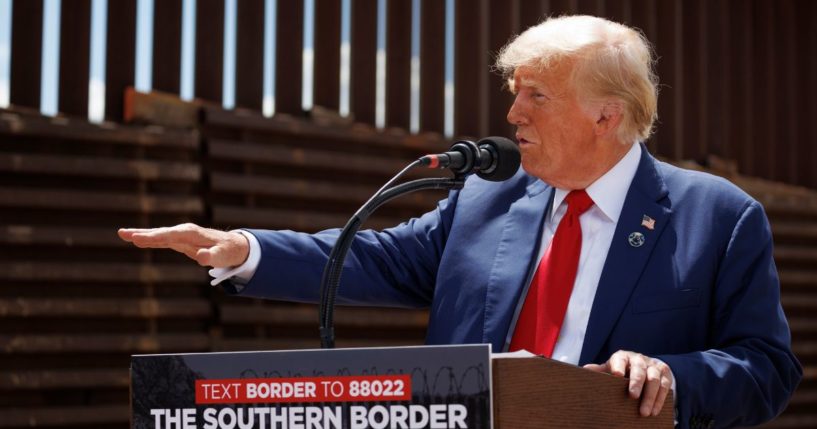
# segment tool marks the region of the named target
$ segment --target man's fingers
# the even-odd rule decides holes
[[[648,416],[652,415],[654,407],[661,385],[661,372],[654,366],[650,366],[646,368],[646,382],[644,385],[643,394],[641,399],[640,412],[641,416]]]
[[[241,265],[245,260],[247,256],[243,256],[242,248],[234,242],[225,241],[208,248],[202,248],[197,251],[194,258],[201,266],[210,266],[218,268],[223,268]],[[238,240],[246,240],[242,235]]]
[[[630,359],[629,378],[629,387],[628,389],[631,397],[635,399],[640,397],[647,377],[646,364],[643,359],[635,357]]]
[[[235,232],[227,232],[206,228],[190,223],[170,227],[154,228],[150,229],[124,228],[117,231],[118,235],[124,240],[132,243],[136,246],[142,248],[168,248],[184,254],[201,265],[221,268],[240,265],[247,259],[250,247],[248,239],[242,234]]]
[[[142,248],[169,248],[185,255],[203,265],[210,260],[208,255],[204,257],[208,259],[204,264],[199,259],[198,252],[203,248],[210,248],[217,242],[211,234],[207,234],[208,231],[194,224],[188,223],[171,227],[151,228],[123,228],[117,231],[118,235],[124,240],[132,243],[136,246]]]
[[[147,248],[171,248],[175,250],[183,246],[208,247],[212,246],[216,243],[213,237],[205,233],[205,229],[193,224],[182,224],[177,226],[137,230],[126,230],[119,235],[131,242],[138,247]]]
[[[608,372],[614,375],[629,376],[628,391],[630,396],[634,399],[640,399],[639,408],[639,414],[643,416],[657,416],[662,409],[672,385],[673,375],[669,366],[660,360],[654,359],[635,352],[619,350],[610,357],[605,364],[586,364],[584,368],[598,372]]]
[[[194,258],[201,266],[223,267],[225,266],[222,262],[226,255],[226,250],[224,246],[220,245],[218,245],[208,248],[202,248],[198,250]]]
[[[200,247],[188,245],[171,245],[169,248],[183,254],[189,258],[197,261],[197,254],[201,249]]]
[[[626,375],[627,369],[630,364],[629,360],[630,360],[629,352],[620,351],[612,355],[608,362],[609,368],[611,374],[623,377]]]
[[[133,234],[139,233],[143,233],[148,231],[151,229],[131,228],[120,228],[117,232],[118,236],[122,239],[129,242],[132,241]]]
[[[667,365],[661,362],[658,366],[659,371],[661,375],[660,382],[660,388],[653,406],[652,415],[657,416],[662,409],[672,385],[672,374]]]
[[[140,230],[136,230],[128,233],[129,239],[132,243],[138,247],[145,248],[169,248],[173,241],[171,238],[172,234],[172,228],[163,227],[161,228],[156,228]]]
[[[199,265],[204,266],[214,266],[211,262],[213,256],[213,252],[208,248],[203,248],[198,250],[193,258]]]
[[[119,237],[126,241],[131,242],[138,247],[143,248],[169,248],[183,254],[192,259],[196,260],[196,256],[201,247],[192,244],[184,240],[174,240],[172,231],[176,226],[171,228],[151,228],[147,229],[139,228],[122,228],[117,231]]]

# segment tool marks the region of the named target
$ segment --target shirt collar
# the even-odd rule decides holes
[[[641,155],[641,145],[636,141],[622,159],[602,176],[585,189],[587,193],[601,212],[612,222],[617,223],[629,188],[637,170]],[[570,190],[555,188],[554,200],[549,217],[552,222],[557,209],[562,203]]]

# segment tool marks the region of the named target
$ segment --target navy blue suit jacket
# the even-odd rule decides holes
[[[781,413],[803,372],[790,347],[790,332],[780,304],[778,277],[773,259],[771,230],[761,204],[725,180],[706,174],[680,169],[656,160],[645,149],[625,201],[594,300],[579,364],[605,362],[617,349],[633,350],[662,360],[670,366],[677,381],[676,415],[682,427],[713,421],[712,427],[757,424]],[[553,188],[520,170],[512,179],[494,184],[471,176],[462,190],[452,192],[434,211],[383,232],[362,231],[357,236],[347,259],[338,298],[338,303],[431,308],[427,339],[428,344],[491,343],[495,351],[504,349],[537,254],[544,217],[552,200]],[[311,235],[289,231],[253,231],[262,246],[262,261],[253,279],[241,291],[242,295],[315,303],[322,269],[339,231],[333,230]],[[640,248],[629,245],[628,236],[633,232],[642,232],[646,240]],[[640,225],[645,214],[656,221],[653,231]]]

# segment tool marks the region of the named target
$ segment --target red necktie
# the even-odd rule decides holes
[[[567,211],[561,220],[553,237],[534,275],[516,325],[509,351],[525,349],[536,354],[551,357],[567,308],[575,280],[581,251],[582,235],[579,217],[594,204],[592,200],[584,190],[571,191],[566,197]]]

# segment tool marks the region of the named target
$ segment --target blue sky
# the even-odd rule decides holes
[[[10,65],[10,51],[11,29],[11,0],[0,0],[0,107],[9,105],[9,87]]]
[[[41,52],[42,73],[41,76],[41,110],[44,114],[51,115],[56,114],[58,102],[57,96],[58,92],[59,44],[60,22],[59,18],[61,5],[61,0],[45,0],[44,5],[43,36],[43,48]]]
[[[41,111],[47,115],[55,115],[58,109],[59,27],[61,0],[44,0],[42,67],[41,86]],[[89,120],[100,121],[104,118],[105,70],[105,49],[106,21],[108,0],[92,0],[91,57],[89,87]],[[148,91],[152,88],[153,0],[137,0],[137,21],[135,87],[141,91]],[[194,97],[194,56],[196,0],[183,0],[180,96],[188,100]],[[223,94],[223,106],[231,109],[235,103],[236,10],[238,0],[225,0]],[[265,7],[263,113],[269,116],[274,113],[274,47],[276,43],[274,25],[278,0],[265,0]],[[9,81],[11,38],[11,14],[14,0],[0,0],[0,107],[9,106]],[[378,65],[376,85],[376,124],[381,127],[385,124],[385,41],[387,0],[378,0]],[[303,0],[305,8],[304,27],[303,108],[310,109],[312,105],[314,5],[315,0]],[[349,41],[351,0],[342,0],[340,95],[340,114],[349,114],[349,66],[350,62]],[[412,0],[412,66],[411,129],[415,132],[419,127],[419,30],[420,0]],[[453,0],[445,0],[448,27],[446,33],[446,134],[451,136],[453,125]]]

